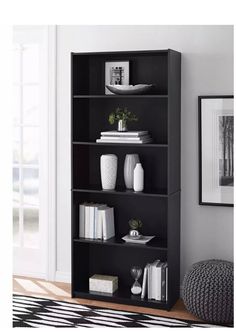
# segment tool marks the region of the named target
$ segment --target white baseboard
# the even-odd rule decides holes
[[[31,272],[27,271],[23,273],[21,273],[23,272],[16,269],[14,269],[13,274],[14,277],[18,277],[16,276],[22,277],[26,277],[27,279],[27,277],[39,279],[44,279],[44,280],[46,279],[46,275],[45,273],[35,272]]]
[[[71,283],[71,274],[68,272],[56,271],[55,276],[55,281],[60,282]]]

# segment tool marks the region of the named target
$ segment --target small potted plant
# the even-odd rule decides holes
[[[142,225],[142,221],[139,219],[130,219],[129,222],[130,229],[129,234],[130,237],[134,239],[139,239],[141,236],[139,230],[140,228],[141,230]]]
[[[127,108],[123,108],[117,107],[116,110],[111,113],[110,114],[108,120],[111,125],[112,125],[116,122],[118,122],[118,131],[127,131],[127,122],[138,121],[138,119],[136,115],[132,112],[130,110],[129,112]]]

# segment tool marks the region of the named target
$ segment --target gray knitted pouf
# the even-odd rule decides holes
[[[191,269],[185,275],[183,283],[183,300],[187,310],[199,318],[215,324],[233,324],[233,263],[227,261],[217,260],[208,260],[206,261],[202,261],[192,265]]]

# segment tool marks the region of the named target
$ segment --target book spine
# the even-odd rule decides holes
[[[161,301],[166,301],[166,264],[163,264],[161,268]]]
[[[152,270],[152,266],[150,264],[148,267],[148,299],[149,299],[153,298],[151,297],[152,293],[152,288],[151,290],[152,282],[151,274]]]
[[[156,267],[157,278],[156,279],[157,287],[156,296],[156,300],[161,301],[161,267],[162,269],[161,263],[160,265]]]
[[[127,136],[136,137],[145,136],[143,135],[148,135],[148,131],[132,132],[133,131],[125,132],[121,133],[123,132],[109,131],[107,132],[101,132],[101,135],[104,136],[126,137]]]
[[[98,210],[97,219],[96,235],[97,240],[98,239],[102,239],[103,238],[102,229],[103,223],[102,219],[103,217],[102,210]]]
[[[118,141],[123,140],[132,141],[130,140],[138,141],[149,140],[150,138],[150,136],[146,135],[144,136],[137,137],[133,136],[135,137],[129,136],[101,136],[100,139],[105,141],[106,140],[111,140]]]
[[[98,206],[95,206],[94,211],[94,239],[97,239],[97,232],[98,218]]]
[[[79,237],[84,238],[85,236],[85,206],[84,204],[80,204],[79,207]]]
[[[152,265],[151,283],[152,286],[151,287],[151,299],[153,299],[157,300],[158,287],[157,272],[157,267],[154,265]]]
[[[148,266],[146,265],[144,269],[143,281],[142,285],[142,289],[141,298],[144,298],[146,294],[147,284],[147,276]]]
[[[90,239],[94,239],[95,235],[94,233],[95,225],[94,226],[95,220],[95,206],[90,206],[89,217],[89,237]]]
[[[168,301],[168,264],[166,267],[166,301]]]
[[[108,240],[110,238],[114,237],[115,233],[114,228],[114,209],[112,208],[108,208],[104,210],[103,227],[103,238],[104,240]]]
[[[90,212],[90,208],[89,206],[85,206],[85,236],[83,237],[88,238],[89,238],[90,230],[90,215],[89,217]]]
[[[130,140],[129,141],[124,139],[115,141],[113,140],[105,139],[107,140],[103,139],[96,139],[96,142],[99,143],[115,143],[113,144],[118,143],[127,143],[142,144],[148,143],[152,142],[152,139],[143,141],[141,139],[140,141]]]

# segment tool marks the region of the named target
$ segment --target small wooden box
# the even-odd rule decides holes
[[[112,294],[113,293],[118,289],[118,277],[116,276],[102,275],[96,274],[89,278],[89,290],[91,291],[108,293]]]

